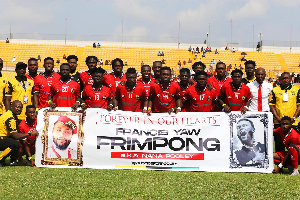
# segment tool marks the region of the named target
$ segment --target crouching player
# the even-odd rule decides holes
[[[28,105],[27,107],[26,105],[26,119],[22,121],[21,122],[18,126],[18,132],[26,134],[36,130],[37,121],[36,114],[36,107],[32,105]],[[31,135],[21,140],[20,141],[21,144],[20,149],[20,155],[19,160],[21,160],[21,156],[26,155],[27,160],[26,165],[29,166],[35,167],[35,163],[31,156],[35,154],[35,147],[36,135]]]
[[[290,117],[284,116],[281,120],[281,127],[278,128],[274,130],[274,134],[279,134],[283,142],[283,143],[288,151],[285,151],[275,152],[273,156],[274,158],[274,162],[277,166],[273,171],[273,173],[278,173],[283,170],[281,169],[284,167],[288,167],[290,172],[292,176],[295,176],[299,174],[298,169],[299,154],[300,140],[300,136],[292,127],[292,121]]]

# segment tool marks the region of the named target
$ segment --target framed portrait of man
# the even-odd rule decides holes
[[[267,114],[248,114],[244,115],[231,113],[229,116],[231,126],[230,135],[230,168],[256,167],[257,168],[269,168],[268,141],[268,119]]]
[[[44,113],[44,118],[45,122],[44,129],[42,137],[43,146],[42,165],[75,165],[79,166],[83,164],[82,159],[83,132],[82,128],[83,122],[83,115],[82,113],[66,111],[52,111],[46,110]]]

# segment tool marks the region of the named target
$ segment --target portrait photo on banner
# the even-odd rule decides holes
[[[42,165],[74,165],[79,166],[83,164],[82,159],[83,132],[82,126],[83,124],[83,113],[64,111],[53,111],[45,110],[44,115],[44,122],[45,122],[43,134],[42,136],[43,146]]]
[[[230,164],[230,168],[254,167],[261,168],[269,168],[268,142],[268,123],[269,123],[267,114],[248,114],[244,115],[238,114],[229,114],[230,128]]]

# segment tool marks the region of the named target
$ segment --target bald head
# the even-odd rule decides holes
[[[16,100],[12,102],[11,107],[11,111],[12,111],[14,115],[20,115],[22,111],[23,107],[23,105],[21,101],[17,100]]]
[[[259,84],[262,84],[265,79],[266,75],[266,72],[264,68],[258,68],[255,70],[255,74],[256,80]]]

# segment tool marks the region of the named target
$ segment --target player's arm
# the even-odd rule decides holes
[[[147,112],[148,113],[146,114],[150,116],[152,112],[152,110],[151,110],[153,105],[153,101],[155,93],[154,91],[155,91],[153,86],[151,84],[150,89],[150,90],[148,98]]]
[[[54,109],[56,106],[56,105],[53,101],[54,90],[53,85],[50,87],[50,94],[48,96],[48,103],[50,108]]]
[[[296,99],[297,97],[297,103],[296,101],[297,107],[297,108],[294,114],[292,119],[292,123],[294,123],[295,119],[299,117],[300,111],[300,90],[298,90],[297,95]]]
[[[245,106],[241,109],[241,113],[244,114],[245,114],[248,109],[250,104],[250,100],[249,100],[245,102]]]
[[[72,109],[77,110],[77,109],[81,103],[82,100],[81,99],[80,86],[76,81],[77,85],[75,89],[75,102],[72,106]]]
[[[13,88],[11,83],[9,82],[8,81],[8,86],[5,93],[5,102],[4,102],[6,110],[7,111],[11,109],[11,103]]]
[[[33,167],[36,167],[35,162],[32,157],[29,146],[28,145],[27,139],[25,140],[20,140],[20,143],[21,141],[23,148],[24,146],[25,153],[28,158],[28,159],[31,163],[32,168]]]
[[[277,112],[275,107],[276,101],[276,97],[274,91],[273,93],[273,89],[270,96],[269,107],[270,105],[270,110],[279,123],[280,123],[281,119]]]
[[[118,110],[118,105],[119,105],[117,97],[114,97],[112,101],[113,107],[114,112],[115,111]]]
[[[175,111],[175,115],[176,114],[181,111],[181,109],[183,105],[181,99],[179,95],[176,95],[175,98],[176,102],[175,100],[175,107],[177,108],[174,108]]]
[[[231,112],[231,108],[226,104],[225,103],[223,99],[224,98],[222,94],[223,92],[220,92],[220,93],[219,97],[218,102],[223,108],[226,113],[227,113]],[[220,90],[222,91],[222,89]]]

